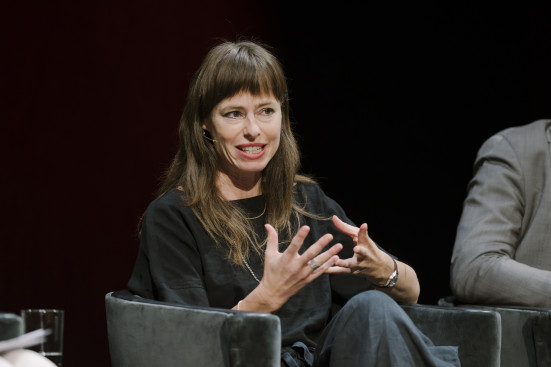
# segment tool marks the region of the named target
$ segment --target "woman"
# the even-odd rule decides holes
[[[366,223],[357,228],[346,216],[342,208],[324,193],[314,180],[299,173],[299,152],[291,128],[286,80],[280,63],[266,47],[254,42],[243,41],[238,43],[226,42],[215,46],[206,56],[191,83],[179,130],[180,144],[156,199],[148,207],[142,221],[139,254],[128,286],[130,290],[146,298],[185,304],[250,311],[275,313],[280,317],[282,332],[282,362],[287,366],[408,365],[458,365],[456,347],[436,347],[418,331],[396,302],[416,303],[419,293],[419,283],[414,269],[388,254],[369,238]],[[334,305],[345,306],[328,323]],[[341,331],[346,323],[357,326]]]

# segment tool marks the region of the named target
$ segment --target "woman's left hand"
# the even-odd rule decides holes
[[[381,287],[386,285],[390,276],[394,271],[394,262],[390,255],[381,250],[369,236],[367,229],[367,224],[362,224],[359,228],[346,223],[341,220],[336,216],[333,216],[333,222],[337,229],[351,237],[356,245],[353,249],[354,253],[352,257],[347,259],[338,259],[334,266],[326,270],[326,273],[339,274],[354,274],[362,276],[366,278],[373,284],[380,287],[378,289],[390,295],[392,298],[401,303],[412,304],[417,303],[420,290],[418,279],[415,271],[408,265],[402,262],[396,260],[399,271],[398,283],[392,288]]]
[[[394,270],[394,263],[391,257],[379,248],[369,236],[366,223],[362,224],[359,228],[346,223],[341,220],[336,216],[333,216],[333,222],[337,229],[351,237],[356,245],[353,250],[354,254],[351,258],[345,259],[339,259],[334,266],[329,269],[325,272],[334,274],[345,273],[350,273],[360,275],[369,279],[374,285],[384,286]]]

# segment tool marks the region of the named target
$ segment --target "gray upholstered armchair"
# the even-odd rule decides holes
[[[490,311],[499,313],[501,318],[502,340],[501,357],[500,355],[501,367],[522,367],[551,366],[551,309],[545,308],[518,306],[503,306],[462,303],[452,296],[448,296],[440,299],[437,304],[444,307],[454,307],[458,308]]]
[[[0,313],[0,341],[9,339],[14,338],[23,334],[23,321],[20,316],[13,313],[9,313]]]
[[[210,308],[185,306],[149,300],[133,295],[125,290],[108,293],[105,297],[108,335],[112,367],[171,366],[200,366],[219,367],[236,366],[247,367],[267,366],[280,367],[280,319],[275,315]],[[462,367],[477,366],[491,367],[499,365],[501,338],[500,316],[498,312],[424,305],[402,306],[420,329],[437,345],[458,345]]]

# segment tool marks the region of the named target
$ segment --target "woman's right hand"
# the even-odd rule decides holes
[[[265,225],[268,235],[265,256],[264,274],[260,283],[246,298],[239,302],[238,310],[264,312],[273,312],[277,310],[292,296],[309,283],[321,275],[339,259],[336,254],[343,248],[339,242],[326,251],[320,253],[333,239],[332,234],[325,234],[313,244],[301,255],[299,251],[310,230],[308,226],[301,227],[286,250],[282,254],[278,248],[278,233],[270,224]]]

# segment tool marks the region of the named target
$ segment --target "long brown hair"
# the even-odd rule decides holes
[[[293,196],[294,182],[316,182],[312,179],[299,174],[300,162],[300,153],[291,127],[287,83],[281,64],[267,46],[255,41],[240,41],[238,42],[224,42],[214,47],[208,52],[199,68],[192,78],[185,107],[179,124],[179,147],[166,173],[162,184],[157,194],[162,195],[175,187],[182,188],[184,203],[191,208],[206,230],[217,243],[226,243],[228,247],[228,258],[235,264],[243,265],[243,257],[248,258],[251,250],[261,253],[264,240],[258,240],[242,209],[222,197],[216,185],[216,181],[219,157],[211,141],[205,138],[202,124],[207,122],[214,107],[220,102],[241,92],[248,92],[254,95],[267,94],[273,95],[281,105],[282,121],[280,145],[274,156],[263,171],[261,189],[265,199],[267,221],[279,231],[283,231],[291,237],[292,216],[299,218],[299,214],[306,214],[301,203],[296,203]]]

